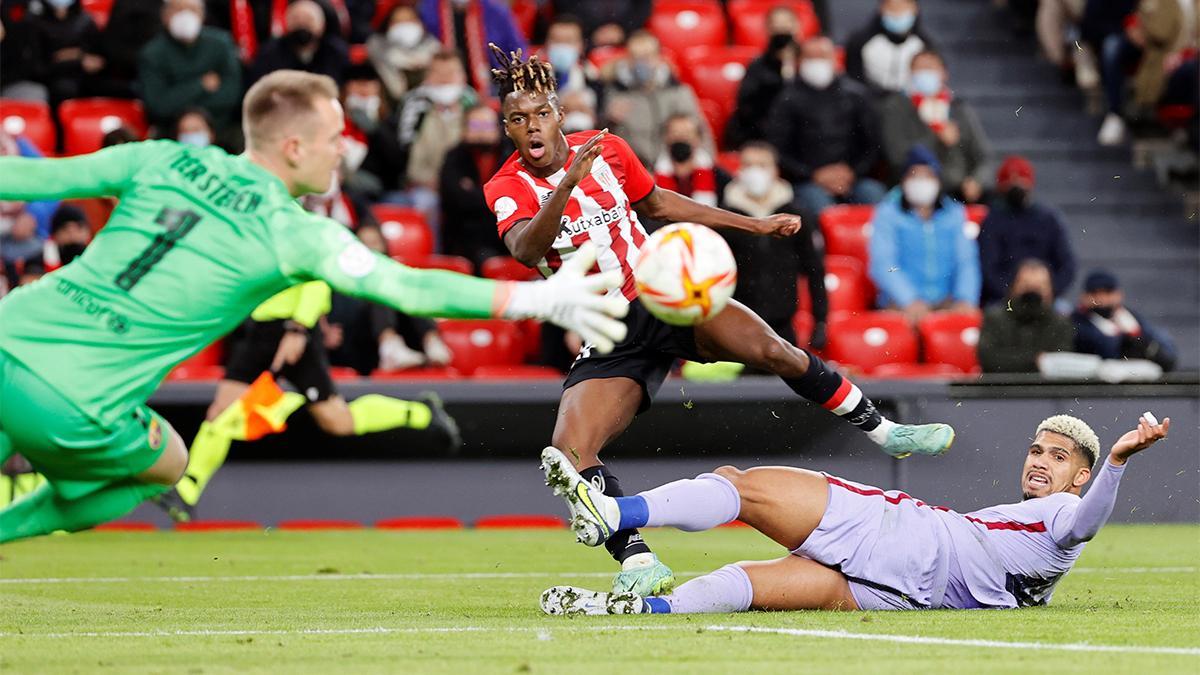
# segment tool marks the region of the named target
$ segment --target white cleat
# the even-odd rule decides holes
[[[582,478],[565,455],[554,447],[546,447],[541,454],[541,465],[546,478],[546,484],[567,503],[571,515],[570,522],[579,542],[593,547],[601,545],[615,533],[620,522],[620,511],[616,500],[603,494],[601,490]]]
[[[608,615],[649,613],[649,608],[640,596],[632,593],[615,594],[595,591],[569,586],[555,586],[543,592],[540,602],[541,609],[548,615]]]

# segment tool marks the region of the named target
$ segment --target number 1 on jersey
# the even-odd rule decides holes
[[[151,244],[116,277],[115,283],[124,290],[129,291],[138,283],[147,272],[162,260],[165,254],[173,248],[178,241],[188,234],[201,219],[201,215],[191,210],[164,208],[155,216],[155,223],[164,227],[164,231],[155,236]]]

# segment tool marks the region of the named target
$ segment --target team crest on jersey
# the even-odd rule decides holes
[[[357,241],[353,241],[344,248],[337,258],[338,266],[343,273],[352,278],[361,278],[367,276],[375,268],[377,261],[375,254],[364,245]]]
[[[608,191],[616,191],[620,186],[618,181],[610,166],[606,163],[597,162],[597,165],[593,167],[592,175],[600,186]]]

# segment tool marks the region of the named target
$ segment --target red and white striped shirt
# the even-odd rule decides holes
[[[631,302],[637,295],[632,271],[647,234],[631,205],[647,196],[655,187],[654,179],[624,140],[610,133],[602,142],[602,154],[594,161],[590,174],[573,189],[561,218],[559,233],[551,248],[536,268],[548,278],[588,239],[595,244],[599,268],[603,271],[620,270],[624,278],[620,293]],[[484,186],[487,203],[496,217],[501,239],[520,221],[533,218],[565,175],[574,160],[578,148],[599,132],[593,130],[570,134],[566,138],[571,151],[562,170],[546,178],[536,177],[525,168],[516,152]]]

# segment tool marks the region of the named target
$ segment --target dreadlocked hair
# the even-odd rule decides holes
[[[557,81],[553,68],[549,63],[541,61],[537,55],[532,55],[527,60],[523,58],[521,49],[507,54],[493,43],[488,44],[497,62],[502,67],[491,69],[494,81],[498,84],[500,100],[504,100],[510,93],[528,91],[537,94],[554,94],[557,90]]]

